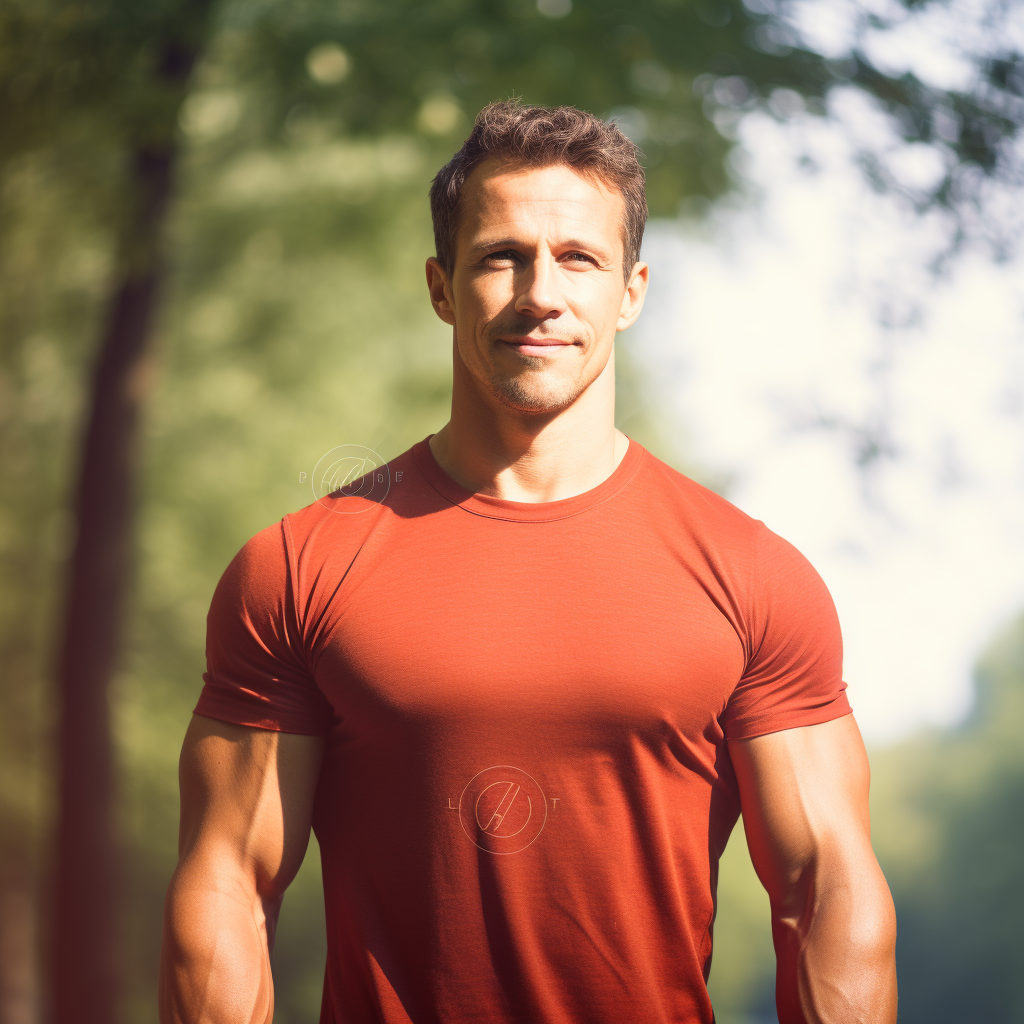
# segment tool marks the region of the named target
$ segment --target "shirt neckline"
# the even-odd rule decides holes
[[[550,502],[515,502],[468,491],[455,482],[438,464],[430,448],[429,436],[413,447],[412,452],[415,463],[430,485],[447,500],[473,514],[495,519],[526,522],[549,522],[580,514],[613,496],[629,482],[643,459],[646,449],[630,438],[626,454],[611,475],[595,487],[578,495]]]

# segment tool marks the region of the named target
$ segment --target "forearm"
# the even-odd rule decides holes
[[[880,871],[871,865],[858,874],[843,870],[830,879],[825,871],[803,882],[803,891],[773,915],[773,931],[778,961],[777,1001],[780,1024],[896,1024],[895,917],[890,894]]]
[[[247,880],[209,864],[185,860],[174,874],[166,897],[159,1000],[161,1024],[270,1024],[273,1014],[273,994],[266,920],[261,901]]]

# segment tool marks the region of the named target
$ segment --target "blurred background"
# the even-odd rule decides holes
[[[844,627],[849,693],[872,752],[874,839],[898,908],[902,1022],[1024,1022],[1024,360],[1024,147],[1024,7],[1019,0],[336,0],[0,0],[0,560],[0,1024],[145,1024],[153,1021],[162,896],[176,858],[176,755],[201,683],[206,608],[220,572],[248,536],[311,500],[310,471],[332,446],[362,443],[391,458],[446,421],[451,338],[427,305],[421,265],[433,248],[425,191],[486,101],[569,102],[613,118],[644,149],[652,213],[644,255],[653,268],[648,310],[619,345],[619,425],[660,457],[722,493],[805,551],[832,589]],[[738,828],[724,857],[711,987],[719,1024],[775,1022],[769,911]],[[317,1020],[325,949],[316,842],[285,902],[274,959],[279,1023]]]

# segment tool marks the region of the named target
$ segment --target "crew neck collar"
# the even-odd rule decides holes
[[[452,479],[438,464],[429,446],[430,435],[413,447],[412,452],[416,464],[430,485],[447,500],[473,514],[501,520],[529,522],[549,522],[580,514],[613,496],[626,485],[638,468],[645,452],[642,446],[630,438],[628,449],[620,463],[609,477],[592,489],[571,497],[550,502],[515,502],[467,491]]]

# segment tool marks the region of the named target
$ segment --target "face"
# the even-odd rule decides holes
[[[647,283],[647,265],[637,264],[624,279],[623,200],[620,194],[596,179],[580,175],[563,164],[531,169],[488,161],[475,168],[464,187],[454,269],[450,281],[435,259],[428,261],[427,275],[434,307],[440,317],[454,326],[456,357],[495,402],[524,413],[554,413],[570,405],[598,378],[609,362],[615,333],[631,325],[640,312]]]

